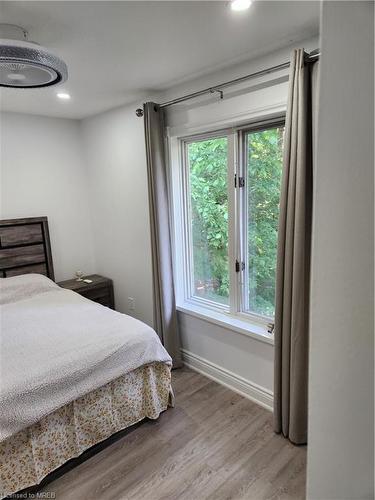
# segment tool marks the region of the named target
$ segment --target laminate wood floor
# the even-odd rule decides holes
[[[228,389],[193,371],[185,368],[173,372],[173,385],[176,397],[176,407],[163,413],[157,421],[146,421],[95,455],[44,487],[43,492],[55,492],[57,500],[168,500],[223,500],[228,499],[265,500],[287,499],[304,500],[305,494],[306,447],[295,447],[283,438],[273,433],[271,413]]]

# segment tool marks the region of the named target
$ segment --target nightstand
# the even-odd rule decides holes
[[[57,283],[60,287],[74,291],[87,298],[93,301],[114,309],[114,298],[113,283],[111,279],[95,274],[87,276],[84,276],[83,279],[88,279],[92,280],[92,283],[88,283],[74,279],[67,280]]]

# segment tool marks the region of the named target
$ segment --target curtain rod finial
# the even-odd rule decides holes
[[[136,116],[138,117],[142,117],[143,115],[144,114],[142,109],[141,108],[137,108],[139,109],[136,109]]]

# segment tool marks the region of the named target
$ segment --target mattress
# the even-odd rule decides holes
[[[72,291],[63,289],[44,276],[30,274],[10,278],[0,279],[1,315],[0,398],[0,442],[39,421],[47,415],[67,404],[125,374],[147,364],[161,362],[171,366],[171,359],[154,330],[145,324],[129,316],[119,313],[85,298]]]
[[[22,489],[38,484],[48,474],[69,460],[78,456],[92,446],[106,439],[113,434],[146,418],[155,419],[173,403],[170,379],[170,367],[164,363],[153,363],[130,372],[56,410],[33,425],[21,431],[0,443],[0,498],[10,495]]]

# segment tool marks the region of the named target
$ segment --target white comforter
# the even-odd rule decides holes
[[[0,296],[1,300],[0,319],[1,332],[0,371],[0,441],[33,424],[60,407],[128,372],[148,363],[157,362],[171,363],[171,359],[154,331],[145,324],[131,317],[111,310],[84,298],[69,290],[63,290],[45,276],[30,274],[11,278],[0,279]]]

